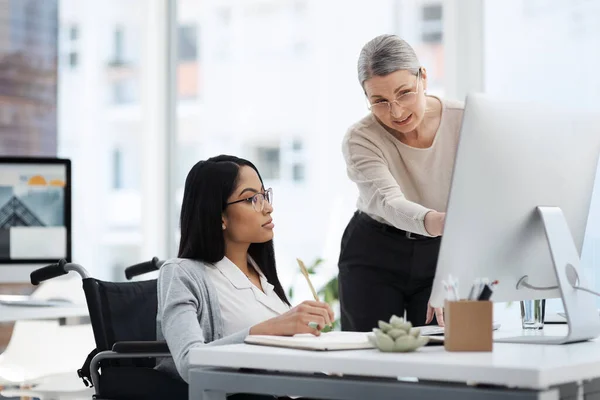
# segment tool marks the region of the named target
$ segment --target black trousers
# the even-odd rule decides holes
[[[405,232],[374,220],[365,214],[357,211],[350,221],[342,237],[338,279],[341,313],[341,323],[343,331],[370,331],[377,326],[378,320],[388,321],[393,314],[403,318],[405,311],[407,319],[415,326],[425,325],[427,308],[434,278],[441,239],[418,236],[409,238]]]

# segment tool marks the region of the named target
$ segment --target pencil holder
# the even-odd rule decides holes
[[[444,313],[445,328],[444,337],[444,346],[447,351],[463,351],[484,352],[493,350],[493,303],[490,301],[473,301],[465,300],[463,301],[446,301]]]

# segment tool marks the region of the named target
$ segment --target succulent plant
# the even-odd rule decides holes
[[[393,315],[388,322],[382,321],[378,321],[378,328],[373,328],[373,334],[368,335],[369,341],[382,352],[411,352],[427,344],[429,340],[429,337],[420,336],[420,328],[413,328],[411,323],[399,317]]]

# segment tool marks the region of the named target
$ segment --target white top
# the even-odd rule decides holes
[[[342,149],[346,164],[348,177],[357,184],[359,191],[357,208],[379,221],[407,231],[429,236],[424,226],[424,217],[431,209],[442,213],[446,210],[464,107],[464,103],[439,99],[442,105],[441,121],[432,144],[429,148],[416,148],[403,144],[391,134],[370,114],[350,127],[343,140]]]
[[[217,291],[223,322],[223,335],[227,336],[289,311],[289,306],[282,301],[274,291],[273,285],[269,283],[258,266],[251,257],[248,258],[249,262],[258,272],[264,292],[257,288],[235,264],[226,257],[214,264],[206,264],[206,271]]]
[[[545,389],[555,385],[600,377],[600,341],[594,341],[562,345],[551,345],[495,343],[493,352],[446,352],[443,346],[428,346],[411,353],[384,353],[377,350],[358,350],[321,352],[242,344],[190,349],[189,358],[190,367],[209,366],[231,368],[251,368],[302,373],[325,372],[352,375],[393,378],[406,377],[451,382],[473,382],[531,389]],[[567,325],[557,326],[546,326],[539,334],[566,334]],[[520,333],[500,329],[494,336],[513,336]]]

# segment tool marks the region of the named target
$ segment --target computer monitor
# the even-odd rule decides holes
[[[71,261],[71,167],[70,160],[53,158],[30,158],[0,157],[0,282],[28,282],[30,273],[35,269],[63,258]]]
[[[562,297],[572,330],[586,315],[594,323],[581,335],[594,337],[600,335],[600,325],[593,295],[573,288],[568,282],[566,264],[572,264],[578,272],[579,257],[582,248],[600,152],[600,113],[555,109],[529,103],[495,100],[485,95],[478,94],[467,97],[452,180],[445,224],[430,304],[438,307],[444,305],[445,293],[442,281],[451,275],[458,280],[460,297],[465,299],[475,278],[487,278],[500,281],[493,292],[493,302]],[[555,337],[557,343],[566,342]],[[576,335],[565,341],[574,341]]]

